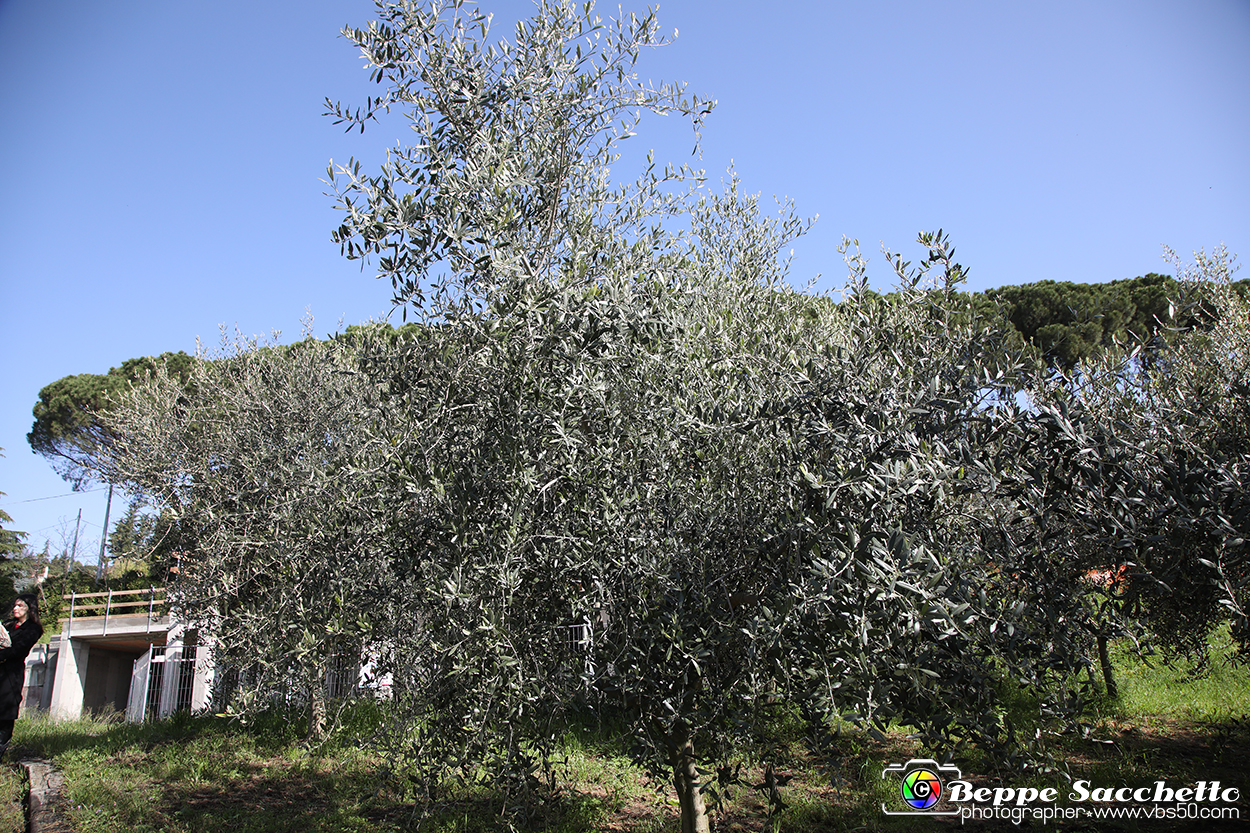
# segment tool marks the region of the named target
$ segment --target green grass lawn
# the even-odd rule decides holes
[[[0,833],[23,833],[27,829],[23,804],[26,791],[28,787],[24,773],[16,767],[0,767]]]
[[[336,737],[317,749],[306,748],[300,723],[274,714],[244,726],[221,718],[187,716],[136,726],[111,718],[55,723],[42,719],[20,721],[9,760],[25,754],[52,759],[65,776],[67,814],[78,833],[215,831],[289,833],[421,830],[464,833],[507,828],[550,831],[677,831],[677,804],[668,783],[651,779],[622,753],[620,740],[588,727],[571,727],[565,735],[554,781],[542,800],[520,813],[505,814],[499,797],[482,785],[461,785],[436,808],[417,807],[405,793],[403,778],[388,777],[387,760],[355,743],[355,732],[378,716],[378,706],[363,703]],[[972,758],[955,762],[980,783],[1065,787],[1071,777],[1110,783],[1190,782],[1215,779],[1250,791],[1250,668],[1230,664],[1231,643],[1218,636],[1211,671],[1197,679],[1186,665],[1147,664],[1123,648],[1115,654],[1121,697],[1098,704],[1084,735],[1054,736],[1053,746],[1067,773],[1002,772]],[[886,818],[881,803],[897,800],[881,769],[925,754],[902,730],[880,741],[847,731],[835,741],[836,757],[818,761],[794,736],[778,773],[785,809],[769,819],[763,773],[744,760],[744,784],[729,792],[713,823],[716,831],[932,830],[931,818]],[[20,798],[24,783],[16,767],[2,767],[0,783],[0,832],[22,829]],[[1241,800],[1243,817],[1250,819],[1250,805]]]
[[[1118,645],[1113,660],[1117,673],[1120,697],[1113,707],[1114,712],[1126,717],[1135,715],[1166,718],[1184,718],[1197,721],[1225,720],[1250,715],[1250,699],[1247,687],[1247,666],[1232,664],[1234,647],[1226,627],[1215,632],[1210,641],[1212,658],[1210,670],[1202,674],[1195,674],[1192,665],[1182,660],[1169,664],[1159,659],[1146,660],[1137,656],[1125,645]]]

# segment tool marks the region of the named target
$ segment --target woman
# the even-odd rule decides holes
[[[10,742],[22,699],[25,676],[25,660],[31,649],[44,633],[39,619],[37,597],[32,594],[20,594],[13,603],[11,616],[2,624],[10,643],[7,647],[0,647],[0,757]]]

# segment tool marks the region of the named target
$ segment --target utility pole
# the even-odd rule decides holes
[[[100,549],[96,574],[95,579],[95,586],[98,586],[104,574],[106,561],[105,556],[106,544],[108,536],[108,530],[109,518],[111,507],[111,501],[113,493],[113,484],[109,483],[109,489],[108,500],[106,504],[106,511],[104,519],[103,533],[100,544]]]
[[[77,546],[81,519],[82,509],[80,508],[77,515],[74,537],[71,550],[70,558],[66,565],[66,574],[68,577],[72,563],[76,561]]]

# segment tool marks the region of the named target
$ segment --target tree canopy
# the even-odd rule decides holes
[[[145,378],[158,367],[164,367],[177,376],[185,379],[193,360],[185,352],[130,359],[104,374],[78,374],[65,377],[44,387],[33,409],[35,420],[26,438],[33,451],[45,457],[61,475],[76,488],[98,477],[96,460],[100,449],[112,442],[112,437],[96,416],[110,408],[112,395]]]
[[[1004,341],[1014,349],[1030,348],[1043,365],[1069,374],[1081,361],[1101,361],[1108,352],[1122,355],[1137,345],[1148,351],[1157,350],[1160,344],[1195,326],[1210,327],[1221,312],[1208,298],[1199,297],[1205,290],[1184,286],[1170,275],[1150,274],[1141,277],[1086,284],[1049,282],[1002,287],[969,294],[969,301],[978,326],[1002,328]],[[167,363],[175,376],[186,382],[193,358],[182,352],[129,359],[104,374],[75,374],[45,385],[33,410],[35,419],[27,438],[32,450],[43,455],[71,482],[84,483],[96,477],[96,450],[105,435],[96,415],[112,408],[112,395],[145,378],[159,364]],[[374,325],[352,325],[334,339],[358,339],[363,332],[379,333]],[[1250,297],[1250,279],[1229,284],[1236,297]],[[415,323],[396,330],[412,334]]]
[[[66,458],[148,497],[171,514],[187,550],[177,601],[236,672],[229,709],[257,710],[286,679],[302,683],[314,734],[323,715],[325,674],[336,654],[367,649],[394,681],[393,721],[376,741],[422,802],[438,802],[448,781],[490,778],[515,805],[542,791],[563,720],[580,711],[624,727],[635,756],[675,785],[685,831],[705,831],[718,791],[735,780],[734,752],[768,753],[763,731],[780,711],[801,718],[818,750],[846,720],[873,732],[897,720],[943,756],[976,744],[998,762],[1046,759],[1046,733],[1024,732],[1011,706],[1022,687],[1055,731],[1076,726],[1095,691],[1093,648],[1121,628],[1168,629],[1169,604],[1192,610],[1192,634],[1229,615],[1245,633],[1248,317],[1223,253],[1203,257],[1174,287],[1157,274],[1090,289],[1052,283],[970,297],[946,235],[921,232],[916,265],[890,254],[898,289],[884,297],[868,290],[865,260],[851,240],[841,249],[850,273],[843,303],[812,298],[789,287],[782,251],[808,227],[788,204],[768,215],[734,178],[713,190],[699,171],[648,166],[632,181],[614,179],[615,147],[649,112],[686,114],[697,129],[711,105],[676,86],[641,84],[633,73],[640,51],[663,43],[653,14],[603,22],[588,5],[541,3],[511,40],[488,44],[489,20],[471,5],[381,3],[378,22],[345,31],[382,91],[360,109],[329,102],[329,113],[352,128],[397,108],[414,130],[374,171],[355,161],[330,171],[345,256],[372,259],[419,324],[400,333],[378,326],[284,347],[239,339],[190,363],[184,379],[167,363],[112,393]],[[1090,586],[1088,570],[1111,565],[1133,573],[1134,593]]]
[[[101,473],[166,510],[153,524],[163,526],[178,548],[178,579],[173,591],[185,621],[213,637],[218,663],[250,672],[250,687],[243,687],[244,702],[287,679],[299,679],[315,694],[333,656],[354,641],[358,653],[361,635],[354,632],[376,599],[381,538],[370,531],[383,521],[368,511],[360,490],[377,485],[363,480],[367,436],[358,421],[369,418],[375,389],[361,374],[350,342],[306,340],[284,347],[239,337],[192,364],[184,379],[159,366],[144,384],[115,394],[113,407],[102,415],[113,440],[99,451]],[[317,696],[310,734],[319,735],[324,701]],[[152,548],[168,550],[171,545],[163,536]]]
[[[1079,283],[1047,281],[988,290],[977,295],[977,307],[984,316],[996,305],[1025,342],[1036,348],[1049,366],[1070,373],[1080,362],[1099,359],[1107,350],[1127,350],[1138,344],[1151,351],[1172,338],[1172,334],[1198,326],[1208,326],[1218,311],[1203,289],[1187,292],[1187,288],[1171,276],[1152,273],[1137,278],[1099,283]],[[1250,292],[1250,281],[1243,280],[1231,286],[1243,300]]]

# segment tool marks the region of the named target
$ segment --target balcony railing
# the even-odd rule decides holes
[[[146,631],[150,631],[154,620],[167,612],[168,597],[165,588],[149,588],[137,590],[113,590],[91,593],[78,593],[63,595],[63,599],[69,602],[69,616],[60,618],[60,624],[68,623],[72,632],[74,619],[90,621],[93,625],[103,619],[101,635],[107,635],[110,621],[122,618],[132,624],[137,617],[146,615],[147,623]]]

